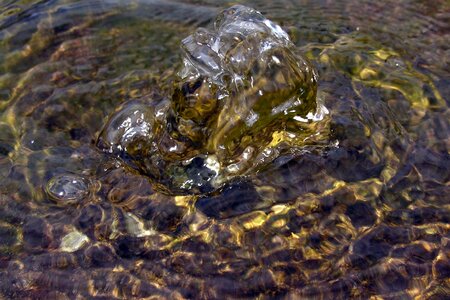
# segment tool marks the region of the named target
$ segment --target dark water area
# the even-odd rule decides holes
[[[279,299],[448,299],[450,295],[450,112],[450,3],[446,1],[235,1],[112,1],[25,1],[4,0],[0,2],[0,299]],[[153,168],[141,168],[141,145],[120,155],[101,147],[105,129],[119,113],[153,107],[152,114],[158,115],[159,103],[175,98],[183,61],[182,41],[201,27],[210,28],[220,11],[237,3],[254,8],[285,30],[299,55],[306,58],[317,73],[317,107],[324,106],[322,118],[314,118],[302,111],[280,122],[249,123],[223,131],[211,129],[212,142],[204,145],[194,126],[185,131],[200,146],[204,160],[192,159],[189,164],[163,165],[166,181],[158,180]],[[209,166],[225,170],[223,180],[210,187],[173,189],[171,185],[200,174],[211,153],[220,158]],[[271,86],[273,79],[262,74],[258,83],[260,87]],[[218,120],[237,117],[222,107]],[[223,142],[227,151],[222,155],[217,145]],[[257,112],[274,107],[252,107]],[[155,145],[159,152],[168,145]],[[262,164],[257,153],[266,157]],[[169,159],[183,161],[175,155]],[[201,85],[188,85],[195,90]]]

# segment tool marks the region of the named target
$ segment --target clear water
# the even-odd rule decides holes
[[[269,20],[256,10],[242,5],[236,5],[219,12],[212,29],[200,27],[192,34],[182,40],[183,57],[181,70],[173,77],[174,85],[172,94],[156,96],[157,89],[149,96],[144,96],[137,100],[126,101],[109,119],[100,133],[97,143],[98,148],[122,160],[129,166],[165,188],[162,192],[178,195],[206,194],[216,191],[229,181],[254,175],[278,157],[288,154],[292,155],[339,142],[329,136],[328,111],[317,94],[317,73],[312,65],[299,53],[286,32],[278,25]],[[312,143],[322,138],[322,143]]]
[[[450,73],[449,2],[441,1],[238,1],[259,10],[286,31],[299,52],[318,70],[317,96],[329,112],[328,119],[307,128],[322,133],[301,143],[289,134],[300,130],[291,123],[271,133],[269,143],[300,146],[300,151],[278,153],[263,167],[232,180],[213,193],[173,193],[129,164],[100,150],[96,141],[111,115],[126,104],[172,95],[178,84],[176,74],[182,67],[182,40],[200,27],[210,27],[218,12],[236,2],[218,1],[3,1],[0,6],[0,296],[7,299],[37,298],[68,299],[83,298],[123,299],[153,297],[183,299],[263,298],[310,299],[446,299],[450,293],[449,278],[450,169],[449,110]],[[261,145],[256,133],[249,133],[250,145]],[[251,171],[255,161],[243,166]]]

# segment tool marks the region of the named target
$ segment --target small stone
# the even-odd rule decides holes
[[[60,247],[61,251],[70,252],[74,252],[78,250],[83,247],[85,243],[89,242],[89,238],[85,235],[81,233],[78,231],[73,231],[68,234],[62,238],[61,244]]]
[[[150,229],[146,229],[144,224],[143,221],[133,214],[129,213],[128,212],[125,216],[126,227],[128,232],[129,233],[134,236],[138,237],[142,237],[149,236],[155,234],[155,231]]]

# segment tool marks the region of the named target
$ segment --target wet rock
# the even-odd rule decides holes
[[[162,202],[154,205],[151,204],[147,205],[145,210],[142,214],[142,218],[151,222],[153,226],[157,231],[164,232],[174,232],[181,221],[185,213],[183,209],[170,202]]]
[[[284,155],[277,158],[267,167],[258,172],[255,180],[255,185],[262,187],[268,187],[273,192],[264,197],[274,202],[279,203],[285,203],[293,200],[300,195],[308,193],[314,193],[319,194],[332,186],[334,179],[327,175],[324,169],[324,161],[322,157],[313,153],[302,153],[298,155]]]
[[[1,226],[0,224],[0,249],[1,249],[5,247],[10,247],[14,245],[17,241],[17,234],[16,230],[12,227],[6,226]]]
[[[246,213],[251,211],[261,204],[261,200],[259,195],[253,186],[247,182],[236,182],[227,185],[221,190],[219,195],[213,196],[206,196],[199,199],[194,206],[208,216],[216,218],[226,218]]]
[[[25,246],[31,250],[40,250],[48,248],[52,240],[52,236],[49,224],[40,218],[34,217],[30,217],[24,225],[22,230],[23,234],[23,238]]]
[[[78,250],[84,246],[89,240],[89,238],[85,235],[77,231],[72,231],[63,237],[61,241],[60,248],[62,251],[69,252],[74,252]]]
[[[409,281],[407,275],[397,270],[387,270],[382,274],[378,274],[376,281],[374,282],[377,286],[377,290],[383,293],[390,293],[404,291],[409,288]]]
[[[36,289],[42,290],[46,292],[45,295],[51,291],[56,291],[68,293],[73,297],[76,290],[80,291],[84,291],[88,289],[88,282],[87,277],[84,272],[76,272],[72,271],[70,272],[59,270],[47,270],[46,272],[38,273],[36,277],[35,283]]]
[[[12,225],[16,226],[20,226],[21,222],[22,224],[30,212],[30,208],[26,204],[12,200],[14,198],[6,197],[3,199],[0,198],[0,219]]]
[[[8,156],[9,153],[14,149],[12,145],[8,143],[1,141],[0,142],[0,158],[5,157],[3,156]]]
[[[69,130],[70,137],[74,140],[89,140],[90,136],[90,134],[88,130],[84,128],[73,128]]]
[[[128,258],[126,259],[138,257],[144,253],[145,251],[144,243],[144,239],[142,238],[135,237],[129,236],[119,236],[114,243],[114,248],[117,255],[123,258]]]
[[[116,257],[114,249],[108,244],[99,243],[89,247],[85,250],[84,255],[86,262],[88,262],[90,266],[95,267],[106,267],[111,265],[115,261]]]
[[[99,174],[102,179],[100,188],[97,194],[106,199],[115,206],[132,208],[148,203],[146,198],[155,193],[152,184],[147,177],[132,172],[128,169],[118,168],[118,163],[115,159],[106,161]]]
[[[404,224],[421,225],[433,223],[438,222],[446,223],[450,223],[449,211],[445,209],[439,209],[432,207],[419,207],[412,210],[406,209],[401,209],[395,210],[389,213],[386,217],[386,221],[396,225]]]
[[[245,283],[234,278],[221,277],[217,276],[216,278],[209,280],[208,285],[213,287],[220,295],[225,295],[225,297],[232,297],[236,295],[240,295],[250,297],[255,297],[264,291],[269,290],[275,290],[277,287],[277,283],[272,272],[270,270],[266,270],[262,269],[264,270],[249,272]]]
[[[67,269],[76,268],[78,264],[76,257],[72,254],[64,252],[58,252],[48,252],[27,257],[27,258],[23,260],[24,265],[26,265],[26,268],[33,270],[41,270],[58,269],[62,270]]]
[[[408,259],[408,261],[418,264],[425,263],[434,260],[438,253],[438,249],[431,249],[421,244],[415,244],[395,249],[392,253],[392,257],[404,257]]]
[[[447,259],[439,259],[441,260],[437,260],[435,265],[436,277],[439,279],[443,280],[450,277],[450,261]]]
[[[263,257],[262,256],[262,261],[265,265],[278,264],[282,262],[289,263],[289,264],[303,260],[303,254],[301,249],[284,249],[282,250],[277,250]]]
[[[370,226],[373,225],[376,220],[376,218],[375,211],[371,205],[365,202],[359,201],[357,201],[357,202],[347,207],[346,213],[350,218],[352,222],[352,224],[356,227],[366,226]]]
[[[135,215],[131,213],[126,213],[124,214],[123,215],[124,223],[126,228],[126,232],[131,235],[137,237],[143,237],[150,236],[155,234],[155,230],[147,228],[146,224],[139,218]]]
[[[76,223],[81,230],[81,231],[86,233],[91,237],[95,237],[94,232],[97,224],[100,224],[105,216],[103,210],[100,206],[94,205],[88,205],[81,210],[77,219]]]
[[[355,254],[352,258],[352,263],[355,267],[363,269],[367,268],[367,265],[372,265],[388,255],[391,247],[388,243],[381,238],[376,236],[371,235],[367,235],[354,243],[353,250]]]
[[[14,146],[15,140],[12,128],[6,124],[2,123],[0,123],[0,159],[4,157],[10,155],[8,154],[14,150]]]
[[[370,158],[374,155],[373,150],[369,150],[368,148],[361,152],[353,148],[337,148],[327,153],[328,157],[326,167],[329,171],[330,174],[339,179],[349,182],[361,181],[370,178],[375,178],[379,176],[384,166],[384,162],[372,162]]]

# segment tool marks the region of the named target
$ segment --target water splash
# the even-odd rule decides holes
[[[182,41],[183,66],[175,80],[172,97],[157,95],[126,103],[112,116],[100,135],[97,144],[104,151],[122,158],[133,168],[147,175],[171,193],[203,193],[212,191],[234,177],[252,173],[276,158],[279,153],[293,147],[301,147],[307,144],[311,138],[319,133],[316,124],[324,119],[328,110],[316,99],[317,87],[317,75],[311,64],[297,52],[285,31],[255,10],[244,6],[237,5],[223,11],[217,18],[212,29],[200,28]]]

